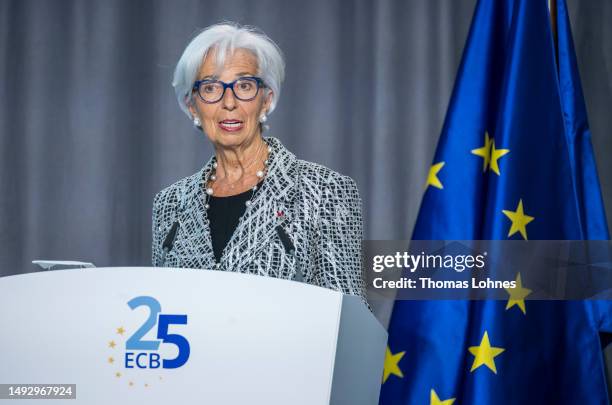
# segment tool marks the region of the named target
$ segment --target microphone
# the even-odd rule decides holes
[[[289,236],[285,230],[281,225],[277,225],[276,228],[277,233],[281,241],[287,254],[288,254],[294,258],[295,265],[296,269],[296,273],[295,280],[299,282],[303,281],[303,275],[300,268],[296,254],[295,247]]]
[[[172,250],[173,246],[179,226],[179,222],[175,221],[169,231],[167,235],[162,244],[162,248],[161,267],[165,266],[166,257],[167,253],[168,253]]]
[[[293,256],[295,253],[295,248],[291,240],[285,230],[281,225],[277,225],[276,228],[277,233],[287,253],[288,254]]]

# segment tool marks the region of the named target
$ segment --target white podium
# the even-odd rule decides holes
[[[76,399],[53,400],[59,404],[252,404],[312,405],[325,404],[376,405],[378,401],[387,335],[384,329],[358,298],[302,283],[237,273],[187,269],[135,268],[99,268],[43,272],[0,278],[0,384],[76,384]]]

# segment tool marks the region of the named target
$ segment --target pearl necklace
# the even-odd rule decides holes
[[[252,205],[252,201],[258,186],[257,186],[268,173],[268,168],[269,162],[272,157],[272,147],[268,145],[268,158],[263,162],[264,170],[258,170],[256,173],[257,178],[259,179],[256,185],[251,188],[251,195],[249,199],[245,204],[248,209]],[[213,170],[211,170],[210,174],[203,184],[211,183],[205,190],[205,202],[204,206],[207,211],[210,207],[209,202],[210,197],[213,196],[214,192],[212,185],[216,179],[216,170],[218,166],[217,162],[215,160],[212,165]],[[264,143],[268,143],[265,140]]]

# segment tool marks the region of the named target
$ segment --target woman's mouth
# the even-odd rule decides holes
[[[218,123],[219,127],[220,128],[225,131],[230,132],[234,132],[239,131],[243,128],[244,124],[242,121],[229,119],[227,120],[223,120]]]

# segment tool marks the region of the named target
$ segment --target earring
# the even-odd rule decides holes
[[[198,117],[194,117],[193,120],[193,125],[197,127],[201,127],[201,122],[199,118]]]
[[[266,114],[262,114],[259,118],[259,122],[263,124],[264,123],[267,121],[267,116]]]

